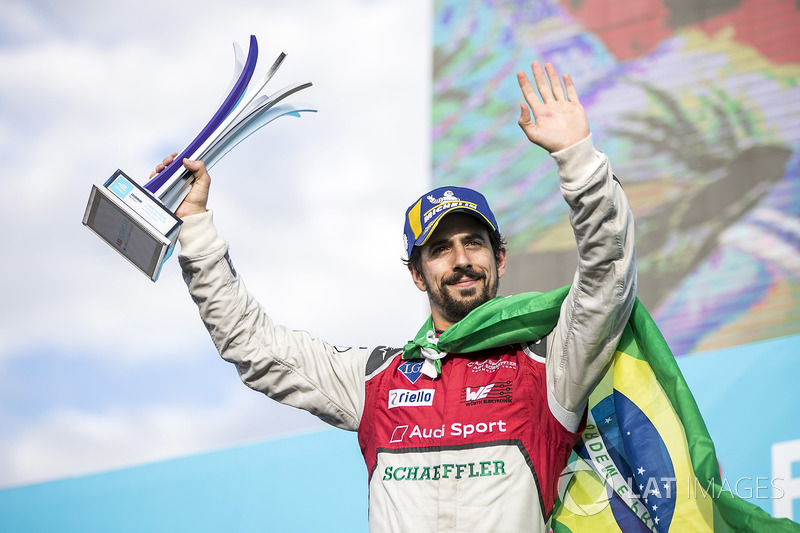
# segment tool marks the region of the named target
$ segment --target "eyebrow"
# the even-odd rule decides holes
[[[465,235],[462,240],[466,241],[467,240],[477,239],[483,242],[487,242],[487,238],[480,233],[476,232]],[[432,248],[438,245],[447,243],[451,241],[452,237],[450,238],[442,238],[430,241],[427,244]]]

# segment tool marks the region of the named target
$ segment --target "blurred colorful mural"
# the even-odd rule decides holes
[[[575,264],[574,243],[552,158],[528,142],[516,124],[522,100],[514,73],[522,69],[529,73],[531,60],[554,63],[561,72],[571,73],[590,120],[596,147],[609,155],[614,171],[626,189],[636,220],[640,298],[652,313],[676,355],[722,348],[800,332],[800,31],[800,9],[794,0],[687,1],[683,0],[597,0],[477,1],[435,0],[432,147],[434,185],[459,184],[478,188],[489,198],[509,243],[510,263],[501,291],[508,294],[529,290],[547,290],[570,282]]]

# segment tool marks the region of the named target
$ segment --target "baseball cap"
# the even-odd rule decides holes
[[[422,196],[406,210],[404,229],[404,244],[409,258],[414,247],[423,245],[434,231],[440,221],[445,215],[455,212],[464,212],[474,216],[487,225],[491,231],[499,232],[498,225],[485,197],[477,191],[468,188],[453,186],[445,186],[434,189]]]

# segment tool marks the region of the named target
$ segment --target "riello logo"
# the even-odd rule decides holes
[[[394,389],[389,391],[388,400],[388,408],[403,407],[432,406],[434,397],[435,389],[406,390],[402,389]]]

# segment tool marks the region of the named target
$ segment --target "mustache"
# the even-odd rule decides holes
[[[470,267],[462,267],[464,268],[459,268],[451,275],[443,279],[444,284],[454,284],[466,278],[476,281],[486,278],[485,274]]]

